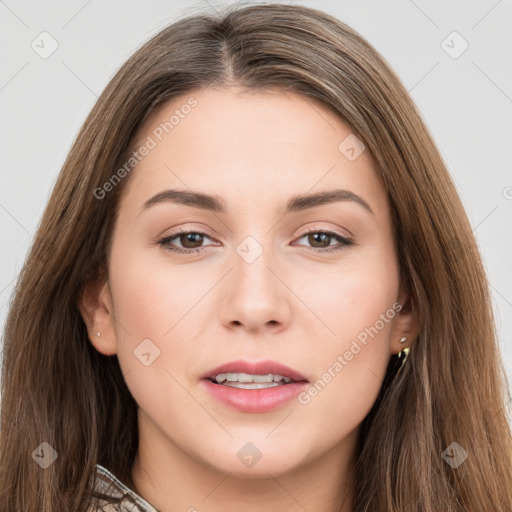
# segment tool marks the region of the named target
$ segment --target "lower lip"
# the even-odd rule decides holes
[[[255,413],[271,411],[294,399],[297,395],[307,387],[308,382],[295,382],[282,385],[259,389],[242,389],[229,386],[216,384],[206,378],[202,382],[208,392],[214,397],[222,403],[243,412],[250,412]]]

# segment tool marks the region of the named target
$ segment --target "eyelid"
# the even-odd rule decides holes
[[[187,225],[180,227],[176,229],[172,228],[165,230],[163,234],[158,236],[157,241],[164,238],[175,237],[181,234],[186,234],[191,232],[196,233],[203,234],[211,238],[215,238],[211,230],[203,226]]]
[[[302,229],[298,237],[301,237],[312,232],[319,231],[326,231],[333,232],[343,238],[350,239],[354,238],[353,234],[347,230],[341,231],[339,228],[322,226],[323,225],[312,224],[314,225],[309,225],[305,228]]]

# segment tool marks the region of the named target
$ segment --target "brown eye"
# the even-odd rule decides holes
[[[203,248],[202,244],[205,238],[211,239],[206,233],[191,231],[181,231],[178,233],[172,234],[163,238],[158,241],[158,244],[162,246],[166,250],[179,253],[192,253],[201,251]],[[179,245],[175,246],[176,242],[171,243],[176,240]]]
[[[158,241],[158,244],[162,246],[166,250],[177,253],[188,254],[202,251],[204,247],[202,242],[206,239],[211,239],[206,233],[191,231],[181,231],[181,232],[169,235]],[[312,250],[318,252],[331,252],[339,250],[352,245],[352,241],[333,231],[311,231],[302,235],[299,239],[306,238],[311,245]],[[338,241],[338,244],[331,244],[333,239]],[[176,243],[180,244],[177,247]]]
[[[204,239],[204,235],[199,233],[193,232],[186,233],[176,236],[184,248],[191,249],[198,247],[200,247]]]
[[[313,251],[324,252],[329,252],[339,250],[345,247],[351,246],[353,242],[337,233],[332,231],[310,231],[310,232],[303,234],[298,240],[306,238]],[[338,240],[338,244],[331,245],[332,240]]]
[[[324,248],[329,246],[331,241],[333,237],[330,235],[326,233],[322,232],[318,232],[314,233],[307,234],[308,242],[310,242],[314,248],[316,243],[320,244],[320,245],[315,247]]]

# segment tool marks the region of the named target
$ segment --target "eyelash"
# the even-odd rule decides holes
[[[341,249],[350,247],[353,243],[353,241],[347,238],[342,236],[336,232],[327,230],[312,230],[302,234],[297,240],[299,240],[310,234],[319,234],[319,233],[328,235],[340,242],[341,245],[325,249],[315,248],[311,248],[312,251],[318,253],[329,253],[341,250]],[[171,240],[183,235],[194,234],[203,235],[206,237],[212,239],[207,234],[199,231],[194,231],[181,231],[177,233],[169,235],[160,239],[157,243],[166,250],[176,253],[183,254],[187,254],[196,253],[202,251],[203,247],[188,249],[183,249],[175,247],[171,247],[169,244]]]

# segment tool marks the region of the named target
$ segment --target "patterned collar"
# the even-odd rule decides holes
[[[116,478],[109,470],[98,464],[95,465],[95,473],[91,478],[91,487],[93,483],[96,476],[93,492],[101,495],[98,500],[91,504],[87,512],[161,512],[146,501]]]

